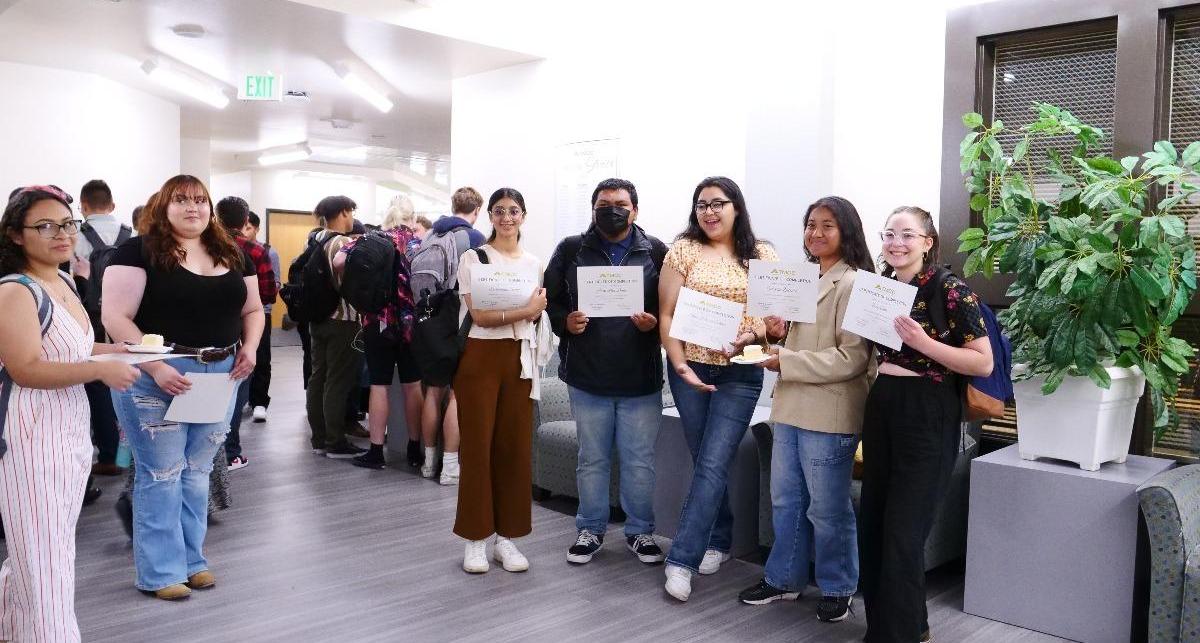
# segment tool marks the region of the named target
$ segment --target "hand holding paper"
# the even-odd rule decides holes
[[[620,266],[598,267],[582,266],[577,268],[577,282],[579,310],[589,317],[627,317],[644,311],[643,267],[639,266]]]
[[[843,329],[896,350],[900,349],[903,342],[897,330],[896,318],[910,314],[917,292],[917,287],[864,271],[858,270],[842,324]]]
[[[539,276],[536,271],[523,268],[491,264],[476,264],[471,267],[471,295],[473,307],[480,310],[510,310],[522,307],[529,303],[531,295],[539,286]]]
[[[816,306],[818,295],[819,265],[809,262],[773,262],[750,259],[747,295],[747,314],[757,317],[772,315],[791,321],[816,323]]]
[[[723,350],[727,345],[736,340],[744,309],[741,303],[725,300],[684,287],[680,289],[669,334],[670,337],[715,350]]]

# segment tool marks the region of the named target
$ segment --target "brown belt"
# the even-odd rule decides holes
[[[200,363],[205,364],[219,362],[237,353],[240,343],[235,343],[229,346],[221,348],[197,348],[189,347],[177,344],[171,344],[173,355],[184,356],[193,356],[197,358]]]

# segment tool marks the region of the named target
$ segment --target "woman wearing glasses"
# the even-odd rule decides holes
[[[929,639],[924,582],[924,545],[956,459],[960,435],[961,404],[956,375],[983,376],[990,374],[994,360],[976,295],[956,276],[936,280],[939,242],[937,230],[930,213],[917,207],[898,207],[889,217],[882,235],[884,275],[919,288],[911,314],[896,318],[894,324],[904,346],[898,351],[876,344],[880,372],[868,395],[863,420],[863,482],[859,516],[860,583],[868,620],[867,642],[908,642]],[[949,328],[941,337],[930,322],[929,305],[942,298]]]
[[[486,543],[495,534],[493,557],[507,572],[527,571],[528,561],[511,540],[531,533],[531,460],[533,400],[537,397],[539,369],[549,358],[550,343],[548,319],[543,323],[546,295],[540,281],[544,269],[539,259],[520,247],[520,229],[527,217],[523,196],[513,188],[501,188],[492,194],[486,206],[493,229],[486,244],[461,256],[458,278],[463,314],[469,313],[473,322],[452,384],[458,403],[461,440],[459,450],[461,473],[454,533],[466,540],[463,569],[471,574],[489,571]],[[483,262],[505,271],[527,276],[537,283],[524,304],[501,310],[473,298],[473,274]],[[479,252],[484,253],[488,261],[480,262]]]
[[[666,561],[666,592],[682,602],[690,598],[692,573],[714,574],[729,557],[732,537],[732,517],[726,489],[728,471],[753,414],[762,387],[763,371],[758,366],[730,364],[728,358],[765,336],[762,320],[744,316],[736,337],[724,351],[684,342],[669,336],[680,288],[687,288],[716,297],[745,304],[750,259],[778,261],[778,255],[770,245],[755,238],[742,192],[736,183],[726,177],[709,177],[700,182],[694,192],[687,226],[665,257],[659,285],[660,309],[660,335],[670,363],[668,378],[694,465],[694,474],[680,516],[677,533]]]
[[[114,395],[114,403],[134,454],[133,545],[137,587],[167,601],[187,597],[193,589],[213,587],[216,581],[202,552],[206,531],[210,473],[216,451],[223,443],[235,402],[231,396],[222,421],[211,423],[174,422],[164,419],[173,397],[191,389],[190,373],[221,373],[238,380],[250,376],[265,321],[253,264],[213,217],[208,189],[195,177],[181,175],[168,180],[146,205],[140,223],[143,234],[118,247],[103,278],[102,322],[114,340],[140,344],[145,334],[161,335],[183,357],[140,365],[143,374],[128,392]]]
[[[8,557],[0,568],[0,641],[80,641],[74,610],[75,529],[92,460],[89,407],[83,383],[98,380],[116,390],[125,390],[138,378],[137,370],[123,363],[86,361],[90,355],[119,352],[118,346],[96,343],[92,326],[69,277],[57,269],[60,264],[72,258],[79,222],[71,218],[70,197],[54,186],[36,186],[20,189],[9,201],[0,222],[0,309],[5,310],[5,323],[0,325],[0,467],[0,516],[3,520]]]

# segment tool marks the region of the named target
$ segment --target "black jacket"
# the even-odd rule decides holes
[[[566,316],[578,308],[576,269],[580,266],[613,266],[603,246],[603,240],[593,225],[582,235],[569,237],[560,242],[549,262],[544,279],[547,296],[547,312],[554,332],[561,340],[559,348],[560,360],[558,377],[566,383],[595,395],[625,397],[648,395],[661,389],[663,378],[658,326],[642,333],[628,317],[591,318],[584,333],[575,336],[566,330]],[[634,225],[631,232],[633,239],[628,254],[620,265],[642,266],[646,311],[658,318],[658,282],[663,259],[667,251],[665,244]]]

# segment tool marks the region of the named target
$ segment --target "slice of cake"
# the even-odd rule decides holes
[[[148,347],[164,347],[164,337],[156,334],[145,334],[142,339],[141,346]]]
[[[764,351],[762,345],[753,344],[745,346],[741,356],[743,360],[750,361],[754,361],[762,359],[764,356]]]

